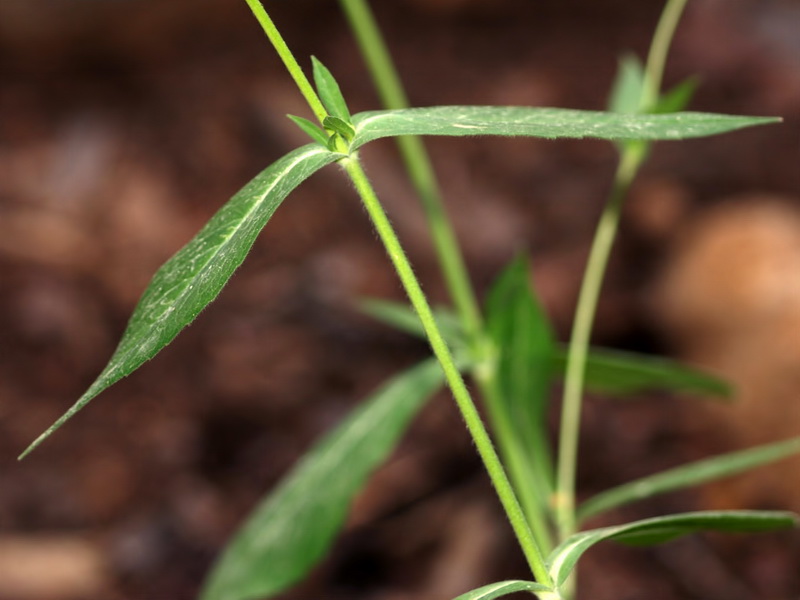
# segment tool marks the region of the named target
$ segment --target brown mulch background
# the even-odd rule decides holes
[[[283,115],[308,113],[243,2],[226,0],[2,0],[0,18],[0,600],[181,600],[194,598],[213,559],[252,506],[314,441],[383,379],[426,355],[425,345],[360,316],[353,301],[364,296],[401,299],[403,294],[351,189],[332,166],[311,178],[282,206],[225,292],[158,358],[104,394],[22,464],[14,457],[75,400],[105,364],[139,295],[155,269],[194,234],[219,206],[260,169],[306,140]],[[794,0],[694,0],[678,33],[665,78],[668,86],[696,74],[701,82],[692,110],[782,115],[786,123],[703,140],[658,145],[632,192],[598,316],[597,344],[682,357],[718,370],[739,385],[740,401],[735,407],[659,394],[628,401],[591,397],[586,406],[580,488],[585,495],[689,459],[800,434],[800,5]],[[358,499],[346,530],[310,579],[280,597],[289,600],[446,600],[483,583],[526,576],[525,567],[451,401],[443,393],[426,407],[393,457]],[[662,2],[606,0],[386,0],[374,3],[414,104],[534,104],[601,110],[621,52],[645,53]],[[429,144],[475,283],[482,293],[515,252],[530,252],[534,281],[562,339],[566,337],[588,245],[616,162],[612,145],[593,141],[433,140]],[[652,549],[627,549],[607,544],[587,554],[581,576],[581,600],[797,600],[800,596],[800,535],[787,532],[749,537],[695,537]],[[379,106],[335,1],[295,0],[270,3],[271,13],[298,57],[317,56],[336,74],[355,112]],[[799,462],[787,462],[726,484],[659,498],[616,512],[598,525],[674,511],[726,507],[800,509]],[[447,302],[424,224],[390,143],[378,142],[361,154],[433,301]]]

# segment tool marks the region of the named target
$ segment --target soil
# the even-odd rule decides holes
[[[14,457],[76,399],[104,366],[151,274],[201,227],[220,205],[261,169],[306,140],[284,114],[309,115],[243,2],[220,0],[3,0],[0,17],[0,600],[187,600],[195,597],[215,557],[248,512],[315,440],[387,377],[427,356],[426,345],[360,315],[354,301],[365,296],[402,300],[402,292],[351,188],[333,166],[314,176],[283,204],[223,294],[157,358],[105,393],[21,464]],[[581,496],[714,452],[800,434],[800,292],[797,281],[800,254],[794,226],[779,235],[738,233],[698,271],[685,272],[723,225],[747,233],[765,205],[776,223],[794,223],[800,208],[797,135],[800,117],[800,9],[794,0],[693,1],[677,34],[666,74],[667,88],[694,75],[701,82],[690,108],[724,113],[783,115],[784,124],[690,142],[658,144],[632,191],[599,311],[595,340],[598,345],[685,357],[717,369],[740,385],[746,410],[725,417],[705,400],[653,394],[629,400],[589,397],[583,425]],[[443,392],[426,406],[392,457],[357,499],[343,535],[307,580],[278,597],[287,600],[441,600],[503,578],[527,578],[524,563],[452,402]],[[610,0],[398,0],[373,2],[414,104],[503,104],[602,109],[621,53],[645,54],[662,2]],[[585,258],[616,160],[613,145],[593,141],[431,140],[429,146],[475,284],[482,295],[500,270],[520,250],[532,256],[532,278],[561,338],[566,339]],[[580,600],[797,600],[800,596],[800,538],[795,531],[744,537],[698,536],[648,550],[604,545],[587,554],[580,573]],[[355,112],[379,106],[335,1],[276,2],[270,12],[298,57],[318,56],[336,75]],[[720,506],[800,510],[796,464],[752,474],[751,484],[675,494],[632,505],[593,524]],[[426,290],[435,303],[447,303],[424,222],[389,142],[377,142],[361,153]],[[713,216],[745,206],[730,223]]]

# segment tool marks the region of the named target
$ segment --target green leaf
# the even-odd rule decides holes
[[[636,480],[603,492],[589,499],[580,506],[577,512],[580,521],[621,505],[657,495],[706,483],[736,474],[800,453],[800,436],[787,440],[763,445],[745,450],[720,455],[691,463],[650,476]]]
[[[287,154],[258,175],[220,209],[196,236],[157,271],[134,311],[117,349],[97,379],[73,406],[25,450],[20,458],[28,454],[96,396],[110,386],[135,370],[169,344],[182,329],[191,323],[201,310],[215,298],[236,269],[243,261],[261,230],[284,199],[292,190],[316,171],[342,157],[312,143]]]
[[[639,108],[644,84],[644,70],[640,60],[635,55],[629,54],[620,58],[617,72],[608,103],[608,109],[614,113],[632,114],[640,112]]]
[[[657,389],[679,392],[700,394],[727,398],[732,395],[732,389],[728,382],[702,371],[665,358],[607,349],[592,348],[588,357],[586,371],[586,388],[595,393],[624,395]],[[553,368],[558,372],[565,372],[567,360],[567,350],[561,347],[553,356]]]
[[[357,132],[352,144],[353,151],[371,140],[393,136],[416,135],[473,136],[477,135],[526,136],[548,138],[592,138],[612,140],[674,140],[712,135],[752,126],[778,122],[779,118],[734,116],[700,113],[678,113],[658,115],[633,115],[603,112],[531,107],[462,106],[440,106],[436,107],[363,112],[355,115],[352,120]]]
[[[508,416],[529,456],[536,462],[537,481],[552,483],[552,469],[547,442],[546,416],[551,382],[551,357],[554,351],[555,339],[549,322],[531,289],[528,262],[523,256],[512,262],[499,277],[488,294],[486,306],[487,329],[498,350],[497,375]]]
[[[330,115],[349,123],[351,119],[350,113],[339,86],[332,74],[319,60],[312,56],[313,75],[317,91],[323,104]]]
[[[545,586],[533,582],[514,580],[510,580],[492,584],[479,588],[458,596],[455,600],[490,600],[518,592],[531,592],[537,595],[542,600],[556,600],[561,597]]]
[[[691,77],[682,82],[674,87],[669,91],[663,94],[650,112],[657,114],[674,113],[683,110],[690,102],[698,86],[698,82],[697,78]]]
[[[772,511],[706,511],[659,517],[628,523],[623,525],[591,530],[576,534],[567,539],[553,551],[547,561],[550,573],[558,587],[563,585],[574,568],[579,558],[592,546],[602,541],[612,539],[631,545],[647,545],[661,543],[688,534],[705,531],[713,531],[734,533],[757,532],[795,527],[799,524],[797,516],[791,513]]]
[[[337,117],[329,116],[324,119],[323,124],[324,127],[340,135],[348,142],[352,140],[355,134],[355,130],[351,124]]]
[[[545,413],[547,396],[550,385],[550,362],[555,342],[550,324],[530,287],[528,262],[522,257],[513,261],[500,276],[489,292],[486,307],[487,328],[499,351],[498,372],[502,390],[513,404],[512,411],[520,424],[525,423],[526,434],[539,429]]]
[[[428,360],[392,379],[314,446],[283,481],[255,510],[227,548],[208,579],[200,596],[201,600],[252,600],[269,597],[301,579],[325,554],[343,523],[352,500],[372,471],[385,460],[423,403],[443,384],[443,374],[437,362]]]
[[[305,118],[292,115],[287,115],[289,119],[293,121],[299,128],[315,141],[324,147],[327,147],[328,143],[328,134],[313,122]]]

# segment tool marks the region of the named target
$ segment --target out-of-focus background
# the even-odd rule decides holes
[[[315,439],[386,377],[426,355],[426,346],[362,317],[352,304],[363,295],[401,300],[402,294],[355,196],[334,167],[315,175],[284,203],[223,295],[158,358],[104,394],[22,464],[15,456],[74,401],[103,367],[148,279],[249,177],[305,140],[284,115],[308,113],[242,0],[1,0],[0,28],[0,600],[181,600],[193,598],[209,565],[248,511]],[[698,141],[658,144],[632,192],[599,311],[597,344],[685,358],[732,379],[740,390],[736,405],[659,394],[628,401],[591,397],[586,408],[580,486],[583,495],[690,459],[800,434],[800,6],[796,0],[693,0],[678,32],[665,77],[668,87],[693,74],[701,80],[692,110],[784,116],[785,123]],[[621,53],[644,54],[663,2],[607,0],[385,0],[374,4],[414,104],[529,104],[602,110]],[[442,394],[427,406],[396,453],[357,501],[345,532],[311,579],[280,597],[289,600],[439,600],[500,578],[526,577],[524,564],[449,397]],[[562,339],[566,337],[588,245],[614,168],[615,152],[608,143],[434,139],[429,144],[474,280],[482,292],[515,252],[530,251],[533,279]],[[743,537],[697,537],[655,549],[633,550],[607,545],[588,554],[581,577],[584,599],[789,600],[800,597],[800,539],[795,532]],[[313,53],[334,71],[355,111],[379,106],[334,0],[270,2],[271,13],[304,66]],[[732,481],[631,506],[596,524],[678,510],[735,507],[800,509],[799,462],[787,462]],[[446,302],[423,221],[389,142],[365,148],[363,158],[433,301]]]

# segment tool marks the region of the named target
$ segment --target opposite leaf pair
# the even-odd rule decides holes
[[[346,150],[353,139],[355,131],[349,109],[338,84],[328,69],[314,57],[312,56],[313,74],[317,92],[328,114],[322,121],[322,128],[306,118],[291,115],[287,116],[316,142],[332,151],[339,151]]]

